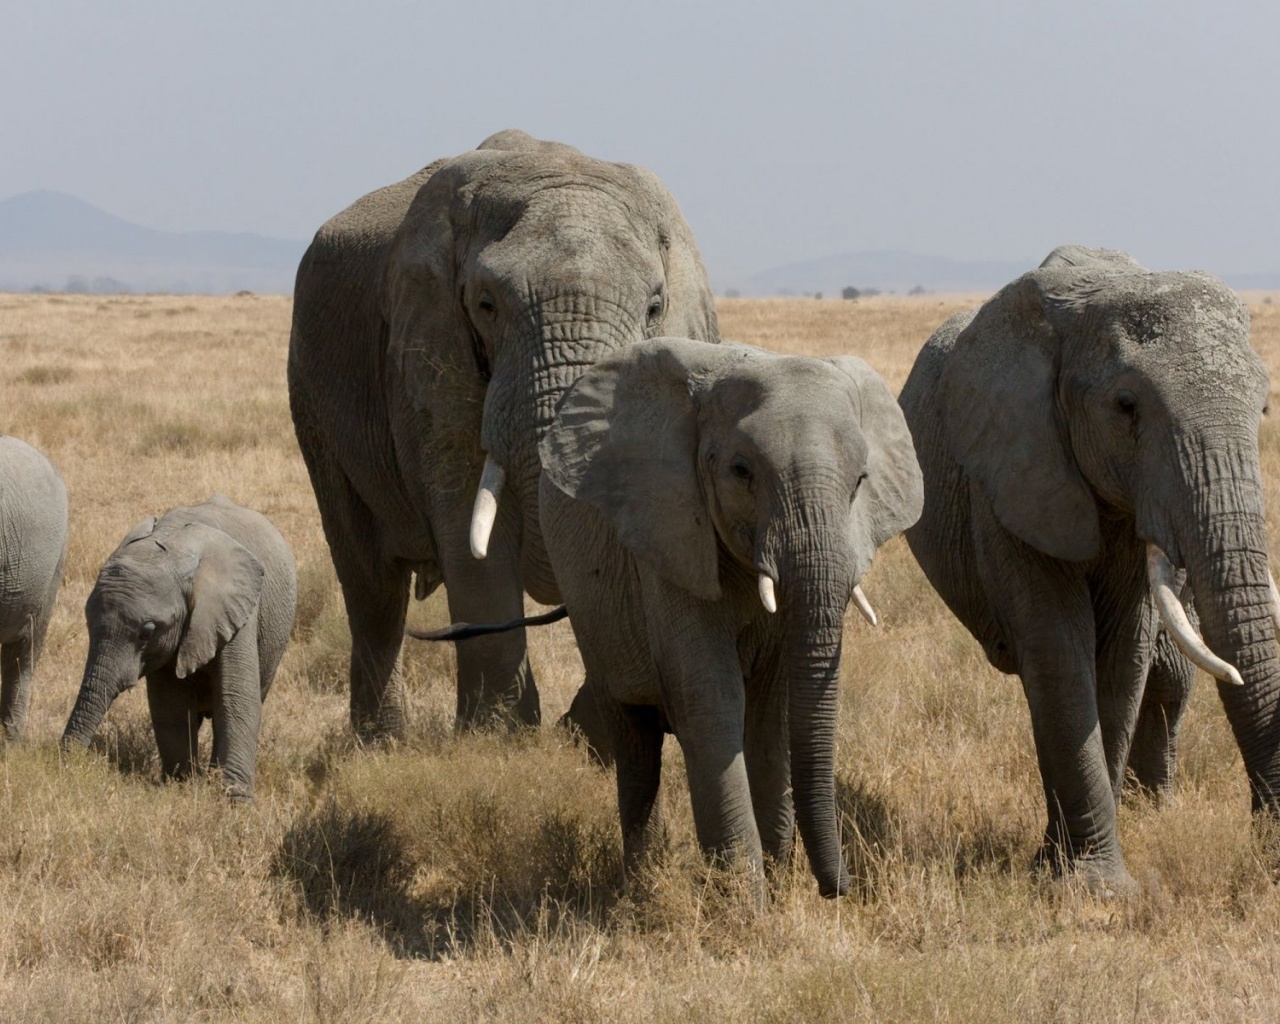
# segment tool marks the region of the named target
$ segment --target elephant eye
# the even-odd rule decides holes
[[[146,621],[141,627],[139,631],[139,638],[144,643],[148,642],[153,636],[156,630],[156,623],[153,621]]]
[[[492,297],[489,294],[485,294],[480,297],[477,304],[479,309],[487,314],[493,313],[496,309],[496,305]]]
[[[650,323],[656,323],[662,315],[664,307],[664,297],[661,291],[657,291],[650,299],[647,311],[647,318]]]
[[[734,459],[731,463],[729,468],[732,475],[739,480],[748,483],[752,480],[752,472],[747,462],[740,457]]]
[[[851,501],[855,499],[857,495],[862,483],[866,480],[868,475],[866,471],[863,471],[856,480],[852,490]]]
[[[1126,389],[1122,389],[1115,395],[1115,401],[1117,409],[1122,413],[1128,416],[1134,416],[1137,410],[1137,399],[1133,392]]]

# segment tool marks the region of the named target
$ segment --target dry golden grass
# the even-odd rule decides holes
[[[452,652],[415,644],[406,656],[414,719],[409,741],[390,751],[357,750],[346,734],[345,618],[288,415],[283,375],[290,302],[279,298],[0,296],[0,430],[31,440],[61,468],[71,497],[71,554],[34,697],[27,739],[0,758],[0,1021],[728,1020],[1254,1021],[1280,1018],[1280,894],[1255,855],[1240,762],[1212,686],[1200,685],[1187,724],[1177,793],[1167,808],[1132,803],[1121,810],[1122,843],[1145,895],[1115,906],[1033,882],[1027,869],[1042,824],[1040,788],[1019,684],[994,672],[926,584],[900,539],[887,546],[865,586],[885,621],[877,632],[849,620],[837,770],[856,896],[825,903],[800,862],[758,916],[727,880],[708,879],[695,849],[679,753],[669,744],[666,800],[674,825],[670,864],[633,894],[622,889],[613,783],[549,726],[531,736],[452,737]],[[265,710],[256,806],[230,807],[206,784],[160,785],[141,687],[118,700],[95,751],[60,759],[55,743],[73,701],[86,648],[81,607],[102,560],[135,520],[218,490],[271,516],[294,547],[300,567],[299,624]],[[921,344],[941,321],[973,300],[932,296],[916,299],[723,301],[725,336],[788,351],[860,353],[899,389]],[[548,722],[566,708],[582,671],[566,624],[538,631],[532,649]],[[1256,347],[1280,380],[1280,307],[1253,296]],[[1266,423],[1262,443],[1271,508],[1280,507],[1280,429]],[[439,594],[411,613],[419,626],[445,622]]]

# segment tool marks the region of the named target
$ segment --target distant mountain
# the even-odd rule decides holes
[[[244,289],[265,293],[292,293],[296,267],[308,243],[244,233],[159,231],[118,218],[72,196],[50,191],[32,191],[0,201],[0,289],[21,291],[37,286],[54,290],[225,293]]]
[[[731,286],[742,294],[758,296],[822,294],[837,298],[845,287],[903,293],[919,288],[932,292],[991,292],[1038,265],[1040,259],[1029,259],[1023,262],[965,261],[898,250],[882,250],[845,253],[776,267],[756,273]],[[1263,290],[1280,289],[1280,271],[1269,273],[1222,273],[1223,280],[1234,288]]]

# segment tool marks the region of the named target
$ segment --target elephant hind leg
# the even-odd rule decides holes
[[[1176,770],[1178,734],[1191,691],[1196,669],[1178,649],[1167,633],[1161,630],[1149,671],[1128,760],[1130,786],[1163,800],[1171,793]]]
[[[36,655],[36,644],[29,634],[0,647],[0,724],[7,740],[19,740],[25,726],[30,698],[31,682]]]

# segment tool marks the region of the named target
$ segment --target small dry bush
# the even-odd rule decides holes
[[[801,850],[775,873],[763,908],[747,879],[705,865],[696,845],[679,747],[666,745],[663,793],[670,838],[664,860],[624,884],[613,779],[552,728],[500,736],[453,735],[453,646],[407,645],[401,667],[412,716],[408,739],[379,750],[360,747],[346,726],[349,631],[309,483],[292,435],[284,384],[289,300],[0,296],[0,345],[6,356],[1,429],[37,444],[63,472],[72,509],[67,570],[36,681],[26,741],[0,751],[0,1021],[604,1021],[1243,1021],[1280,1017],[1280,899],[1251,820],[1240,760],[1213,686],[1197,686],[1185,726],[1177,788],[1169,802],[1126,801],[1119,832],[1142,896],[1110,905],[1029,873],[1045,814],[1026,708],[1018,681],[998,675],[930,589],[901,539],[886,545],[864,585],[883,618],[875,631],[853,616],[847,624],[837,751],[837,789],[843,844],[855,886],[849,899],[821,901]],[[86,650],[82,607],[100,565],[132,523],[218,491],[265,512],[291,542],[300,568],[295,632],[264,709],[255,806],[229,806],[207,779],[162,783],[141,685],[118,699],[91,750],[62,756],[55,745],[76,694]],[[790,352],[861,354],[898,389],[930,331],[970,300],[933,296],[917,299],[723,301],[719,312],[725,336]],[[566,710],[583,673],[567,622],[529,638],[546,724]],[[1254,302],[1254,344],[1279,380],[1280,306]],[[1262,427],[1263,476],[1272,509],[1280,502],[1280,427],[1273,416]],[[411,624],[429,629],[449,621],[444,590],[410,606]]]

